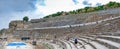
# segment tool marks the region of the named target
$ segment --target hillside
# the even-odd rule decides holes
[[[95,7],[88,7],[90,6],[83,8],[79,9],[67,12],[63,11],[55,13],[49,15],[44,17],[45,18],[55,17],[59,16],[68,15],[74,14],[87,13],[97,11],[109,9],[113,8],[117,8],[120,7],[120,3],[118,2],[110,1],[110,2],[104,5],[100,5]]]

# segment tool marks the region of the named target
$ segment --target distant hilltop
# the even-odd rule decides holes
[[[74,14],[87,13],[96,11],[103,10],[107,9],[116,8],[120,7],[120,3],[119,2],[115,2],[111,1],[110,2],[104,5],[102,5],[95,7],[87,7],[80,9],[75,10],[67,12],[63,11],[52,14],[49,15],[44,17],[44,18],[48,18],[52,17],[61,16]]]

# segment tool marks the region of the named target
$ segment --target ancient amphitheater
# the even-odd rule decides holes
[[[97,12],[90,13],[86,13],[75,15],[68,16],[70,15],[68,15],[64,17],[58,17],[46,19],[34,19],[28,22],[16,21],[12,21],[9,26],[9,29],[5,29],[2,31],[5,33],[0,36],[8,39],[0,40],[1,42],[0,49],[5,49],[6,43],[8,43],[14,41],[21,41],[21,38],[24,37],[29,37],[30,39],[23,42],[26,42],[26,44],[30,44],[33,49],[120,49],[120,12],[120,8],[115,8],[117,9],[112,10],[114,9],[105,10]],[[36,41],[37,43],[37,45],[32,45],[32,41]],[[74,41],[76,38],[78,41],[78,43],[76,45]],[[83,16],[85,17],[80,17]]]

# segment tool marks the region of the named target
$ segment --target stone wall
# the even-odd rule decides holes
[[[24,22],[19,20],[15,21],[11,21],[9,24],[9,28],[15,28],[13,29],[20,28],[26,28],[32,23],[28,22]]]

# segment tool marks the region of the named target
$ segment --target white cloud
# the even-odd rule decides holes
[[[68,11],[77,9],[82,8],[85,6],[82,4],[77,4],[76,6],[72,0],[46,0],[46,6],[44,6],[44,7],[39,5],[39,1],[36,5],[38,11],[42,11],[45,15],[51,14],[59,11]]]
[[[79,2],[78,1],[78,0],[72,0],[76,6]]]

